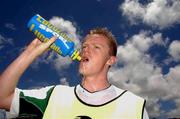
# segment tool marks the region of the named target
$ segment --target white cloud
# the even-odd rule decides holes
[[[52,51],[49,51],[45,53],[40,57],[37,58],[31,65],[32,68],[37,69],[38,69],[39,65],[40,64],[44,63],[45,64],[50,64],[58,73],[59,71],[62,72],[62,70],[69,67],[69,66],[72,62],[72,60],[68,57],[63,57],[51,50]]]
[[[68,34],[69,37],[72,38],[72,39],[75,43],[78,48],[79,48],[80,42],[79,38],[81,37],[77,34],[77,32],[76,28],[73,23],[73,22],[66,20],[62,19],[64,18],[58,17],[54,16],[56,17],[52,17],[49,21],[50,23],[63,31]]]
[[[6,46],[7,45],[14,45],[14,42],[12,38],[6,38],[0,34],[0,50]]]
[[[168,50],[170,55],[172,56],[175,61],[180,61],[180,41],[176,40],[174,41],[170,44],[169,50]]]
[[[6,22],[5,27],[12,30],[16,30],[15,26],[13,26],[15,25],[11,23],[7,23]]]
[[[121,5],[119,7],[120,10],[122,10],[123,15],[127,16],[127,17],[130,21],[133,24],[137,24],[139,20],[140,21],[149,25],[155,26],[160,28],[161,29],[171,26],[174,24],[176,24],[180,23],[180,2],[179,0],[151,0],[149,3],[145,4],[146,5],[140,3],[139,0],[125,0],[125,2]]]
[[[180,65],[177,65],[177,66],[170,68],[170,69],[169,73],[165,76],[168,81],[170,86],[166,88],[168,88],[168,90],[171,90],[171,93],[165,97],[166,101],[168,99],[173,99],[175,102],[176,106],[177,107],[166,114],[170,117],[172,117],[172,115],[175,117],[179,117],[180,115],[179,116],[180,108],[180,92],[179,94],[180,90],[179,86],[180,84]]]
[[[124,16],[125,14],[129,19],[131,22],[131,23],[135,24],[135,20],[143,19],[142,18],[142,17],[145,13],[145,9],[144,9],[142,4],[139,4],[137,0],[125,0],[125,2],[121,5],[119,7],[120,10],[122,10]]]
[[[146,107],[148,107],[148,111],[147,109],[148,113],[148,114],[152,119],[152,117],[156,117],[160,116],[161,110],[160,109],[160,105],[158,103],[159,100],[154,98],[148,99],[148,102],[146,103]]]
[[[118,57],[120,57],[120,62],[137,62],[143,58],[147,58],[143,60],[148,60],[149,55],[148,54],[144,54],[149,50],[149,48],[152,46],[156,44],[157,45],[164,45],[167,43],[162,39],[162,35],[161,33],[157,33],[153,35],[152,34],[151,32],[145,31],[141,31],[139,34],[132,36],[132,38],[128,40],[126,44],[122,46],[119,46],[118,49]]]
[[[60,80],[60,84],[63,85],[69,85],[69,83],[66,78],[61,78]]]
[[[180,65],[178,65],[172,68],[170,68],[170,70],[168,74],[166,75],[166,79],[169,80],[173,80],[178,81],[179,84],[180,82]]]
[[[148,51],[149,51],[152,46],[157,45],[166,45],[165,41],[169,38],[162,38],[162,37],[161,33],[152,34],[151,32],[143,31],[133,36],[123,45],[118,46],[118,60],[117,64],[113,67],[111,69],[109,73],[110,81],[117,86],[124,89],[127,89],[147,99],[147,108],[148,112],[151,117],[155,117],[160,116],[160,114],[166,115],[166,111],[161,109],[161,105],[159,102],[160,100],[169,101],[171,101],[170,100],[175,102],[177,106],[178,107],[172,111],[174,112],[167,112],[176,115],[180,107],[180,105],[178,101],[177,101],[180,97],[180,87],[179,89],[180,81],[180,66],[171,67],[168,74],[163,74],[161,70],[162,70],[162,66],[161,68],[150,55]]]
[[[68,57],[63,57],[59,55],[58,55],[56,59],[54,59],[53,63],[54,61],[53,65],[57,71],[61,71],[61,69],[69,67],[69,66],[72,62],[72,60]]]

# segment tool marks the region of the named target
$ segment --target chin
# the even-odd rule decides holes
[[[87,76],[89,73],[88,72],[83,70],[84,69],[79,69],[79,73],[84,76]]]
[[[86,75],[86,72],[80,69],[79,72],[81,75]]]
[[[81,75],[85,75],[83,74],[85,73],[82,68],[79,68],[79,72]]]
[[[80,69],[79,68],[79,72],[82,76],[83,75],[83,71]]]

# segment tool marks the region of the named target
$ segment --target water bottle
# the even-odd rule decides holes
[[[29,30],[30,31],[34,33],[38,39],[39,39],[43,42],[47,42],[51,37],[55,36],[57,37],[56,41],[49,47],[59,54],[64,57],[69,56],[72,60],[76,60],[80,61],[81,59],[82,58],[78,55],[80,54],[79,51],[74,48],[74,43],[70,37],[68,37],[68,35],[59,29],[54,26],[46,20],[39,15],[37,13],[36,15],[32,17],[29,21],[27,26]]]

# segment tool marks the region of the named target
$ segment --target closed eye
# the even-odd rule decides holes
[[[82,46],[82,49],[84,49],[88,46],[83,45],[85,46]]]
[[[101,48],[99,46],[95,46],[96,50],[97,49]]]
[[[98,45],[94,45],[94,48],[99,49],[101,49],[102,46]]]

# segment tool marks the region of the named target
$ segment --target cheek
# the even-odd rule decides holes
[[[106,64],[107,60],[107,58],[105,56],[101,55],[96,57],[95,58],[92,63],[93,63],[94,66],[98,67],[102,67]]]

